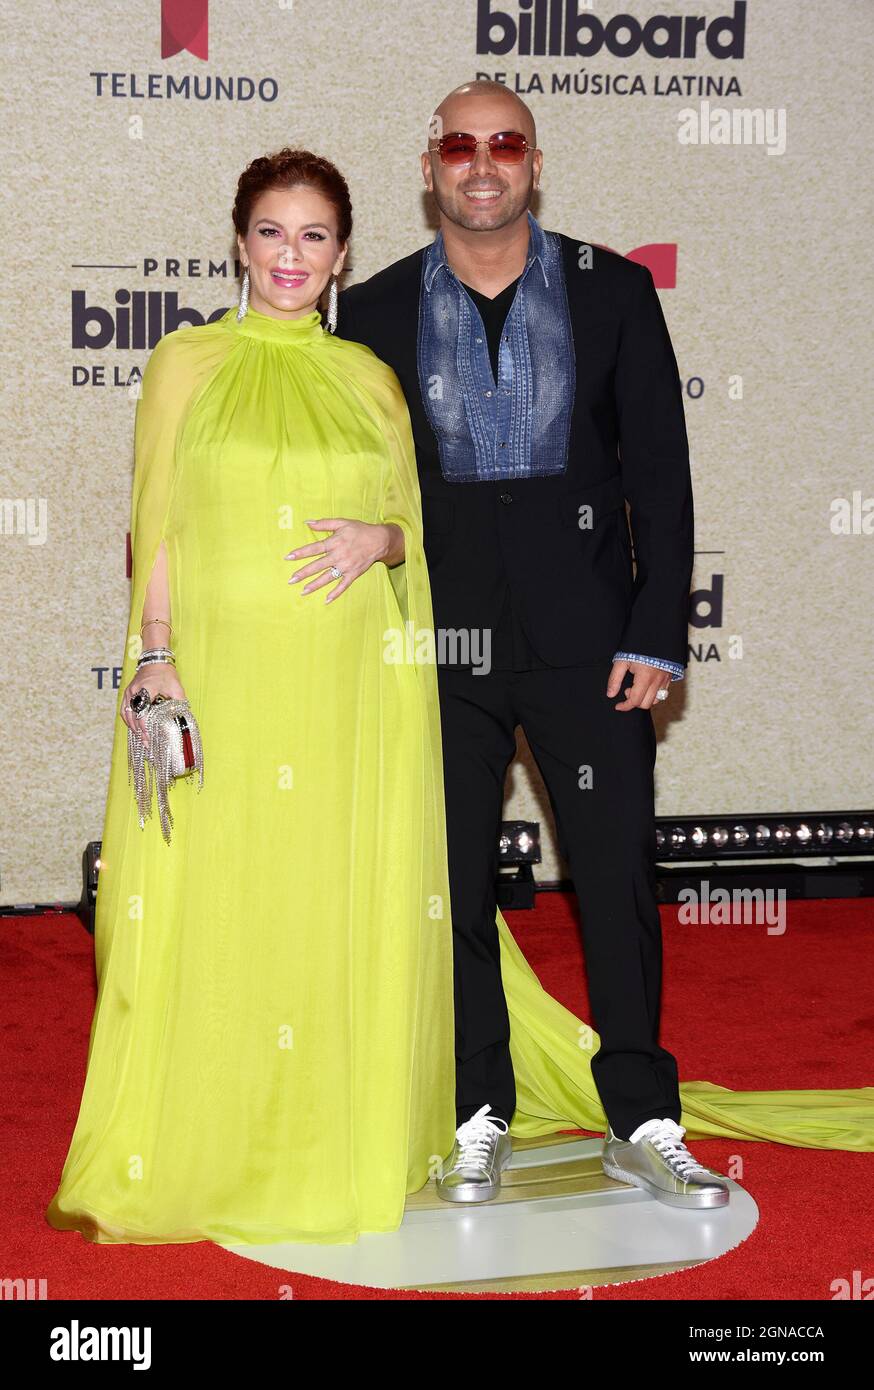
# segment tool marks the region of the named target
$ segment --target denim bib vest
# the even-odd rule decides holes
[[[485,331],[478,309],[447,263],[442,230],[423,256],[420,286],[417,367],[424,408],[437,440],[442,474],[448,482],[472,482],[547,476],[565,473],[576,382],[575,354],[559,236],[544,231],[529,210],[529,247],[525,266],[501,334],[498,382],[494,382]]]

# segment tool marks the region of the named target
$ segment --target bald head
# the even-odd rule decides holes
[[[538,139],[534,118],[522,99],[500,82],[464,82],[445,95],[428,123],[428,138],[434,140],[447,131],[466,131],[486,110],[502,113],[502,120],[494,128],[506,131],[520,131],[531,146],[536,146]]]
[[[431,140],[439,138],[442,134],[456,130],[468,130],[484,116],[494,113],[497,121],[492,130],[511,129],[520,131],[534,148],[537,143],[535,121],[530,110],[523,100],[502,83],[490,80],[465,82],[446,95],[436,108],[429,123],[428,134]]]

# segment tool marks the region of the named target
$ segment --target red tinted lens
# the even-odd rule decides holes
[[[491,156],[495,162],[514,163],[522,160],[526,152],[527,143],[523,135],[513,132],[505,132],[491,137],[489,144]]]
[[[473,136],[461,134],[452,134],[443,138],[440,144],[440,151],[443,162],[447,164],[458,164],[472,161],[476,154],[476,142]]]

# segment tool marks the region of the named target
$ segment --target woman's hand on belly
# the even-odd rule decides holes
[[[394,523],[375,524],[344,518],[324,519],[307,521],[312,530],[331,532],[326,539],[300,546],[284,557],[294,560],[315,556],[310,562],[292,576],[288,582],[292,584],[304,580],[310,580],[300,592],[306,594],[330,584],[336,585],[327,596],[326,603],[335,599],[376,562],[392,566],[404,560],[404,538],[402,529]]]

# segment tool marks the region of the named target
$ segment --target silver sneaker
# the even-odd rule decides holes
[[[438,1195],[446,1201],[471,1203],[490,1201],[500,1190],[502,1172],[512,1157],[512,1142],[509,1136],[507,1123],[496,1116],[489,1116],[491,1106],[487,1104],[457,1129],[455,1143],[446,1165],[436,1184]]]
[[[648,1192],[658,1200],[672,1206],[705,1209],[726,1205],[729,1201],[730,1189],[725,1177],[705,1168],[696,1161],[682,1140],[686,1129],[669,1118],[651,1120],[641,1127],[636,1141],[618,1139],[608,1125],[602,1156],[603,1171],[610,1177],[636,1186]]]

